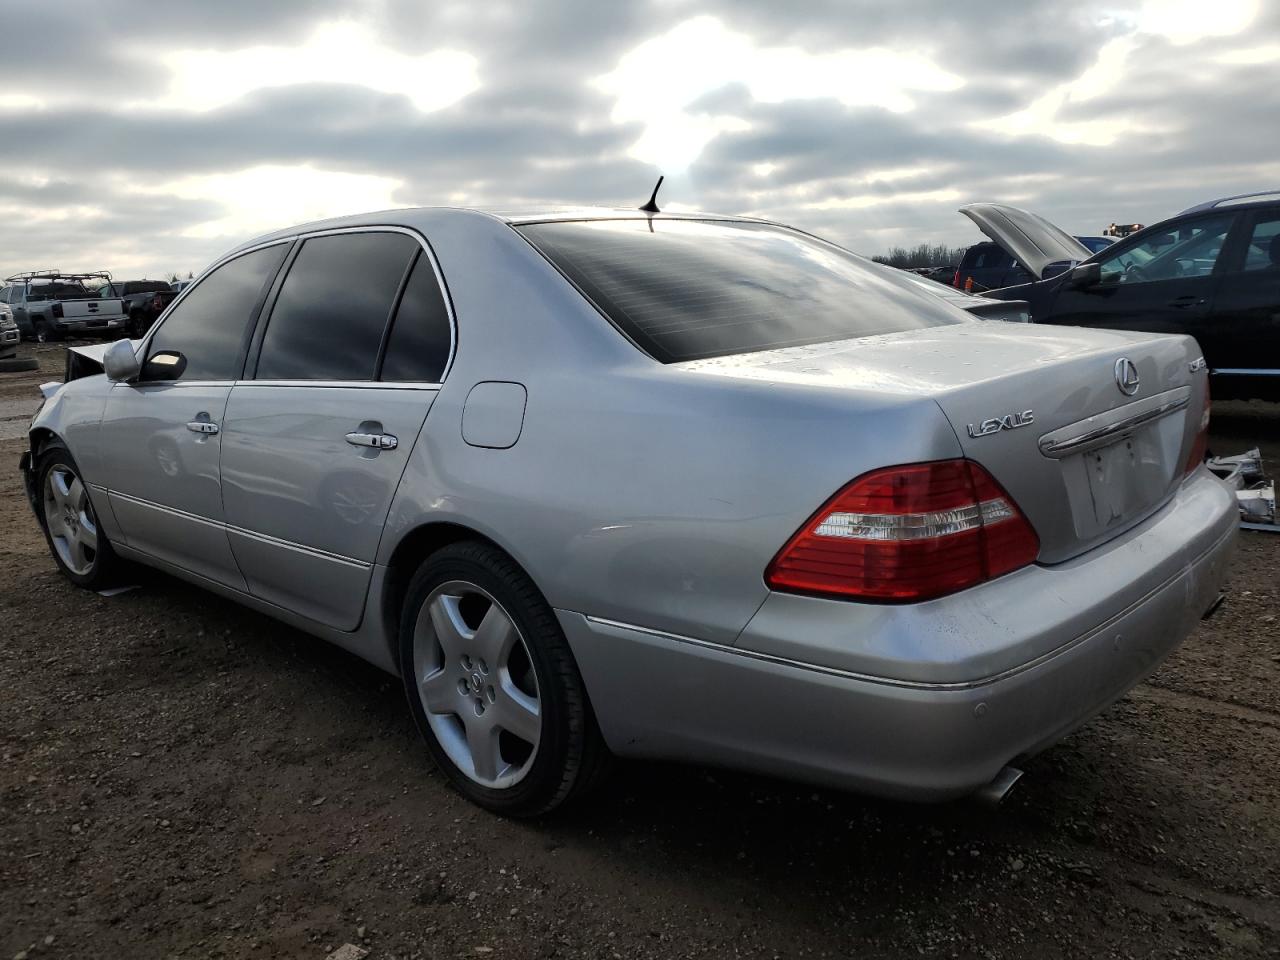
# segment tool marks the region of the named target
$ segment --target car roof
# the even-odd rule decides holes
[[[1267,205],[1280,203],[1280,190],[1274,190],[1230,196],[1204,202],[1188,208],[1174,215],[1180,217],[1188,214],[1202,212],[1224,207],[1232,208]]]
[[[632,208],[574,207],[552,207],[513,211],[499,211],[463,207],[429,206],[390,209],[309,222],[292,226],[256,237],[238,246],[233,253],[266,243],[308,233],[362,226],[406,226],[429,230],[434,223],[465,217],[515,225],[543,222],[631,219],[708,220],[773,223],[767,220],[743,216],[718,214],[706,212],[676,211],[651,214]]]

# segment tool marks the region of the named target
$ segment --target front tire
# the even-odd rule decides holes
[[[50,551],[61,573],[78,586],[94,591],[112,585],[119,575],[121,564],[100,526],[85,484],[73,459],[66,447],[54,446],[42,453],[38,467],[39,498],[42,524]]]
[[[608,757],[575,662],[553,611],[531,580],[507,555],[484,541],[465,541],[444,547],[425,560],[409,583],[400,628],[400,668],[414,721],[436,763],[462,795],[493,812],[525,818],[546,813],[585,793],[598,778]]]

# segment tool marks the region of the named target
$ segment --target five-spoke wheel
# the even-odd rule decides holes
[[[446,545],[425,558],[406,586],[400,630],[400,668],[413,717],[436,763],[460,792],[488,809],[517,817],[546,813],[587,790],[598,777],[608,757],[568,643],[551,606],[512,558],[490,543],[467,540]]]
[[[418,690],[428,723],[441,746],[461,771],[485,787],[502,788],[515,784],[528,773],[537,752],[542,721],[537,682],[529,652],[516,624],[496,600],[476,584],[453,580],[434,589],[421,609],[414,630],[414,664]]]
[[[97,525],[85,486],[69,465],[57,464],[46,472],[44,494],[44,515],[51,542],[58,556],[70,571],[82,577],[91,573],[98,551],[99,538]]]
[[[51,553],[62,573],[79,586],[96,589],[109,585],[119,574],[121,565],[99,524],[90,494],[75,462],[65,447],[55,442],[41,452],[38,464],[38,486],[41,517]]]

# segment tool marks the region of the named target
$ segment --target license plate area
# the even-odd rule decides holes
[[[1179,418],[1168,418],[1143,427],[1110,443],[1061,460],[1076,533],[1082,539],[1091,539],[1111,528],[1121,525],[1147,512],[1162,501],[1171,488],[1181,439]]]

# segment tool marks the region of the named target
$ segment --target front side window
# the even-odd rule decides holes
[[[1280,273],[1280,211],[1261,214],[1254,224],[1245,254],[1243,271],[1269,270]]]
[[[451,333],[449,317],[441,288],[429,257],[423,252],[417,260],[394,319],[383,363],[380,380],[397,382],[438,383],[442,379],[451,348]]]
[[[517,228],[597,306],[635,344],[659,362],[670,363],[911,330],[965,322],[965,314],[910,282],[836,247],[801,233],[772,225],[743,222],[658,219],[535,223]]]
[[[398,233],[365,232],[316,237],[306,240],[289,270],[267,324],[256,373],[257,379],[373,381],[381,342],[400,283],[419,244],[411,237]]]
[[[1193,221],[1154,232],[1137,243],[1121,244],[1121,248],[1098,258],[1103,284],[1131,284],[1184,278],[1207,277],[1212,273],[1233,221],[1233,216],[1228,214]]]
[[[149,342],[148,359],[158,353],[176,351],[185,355],[187,363],[180,380],[234,380],[239,376],[242,350],[248,327],[269,283],[277,272],[289,247],[288,243],[281,243],[239,256],[214,270],[169,314]]]

